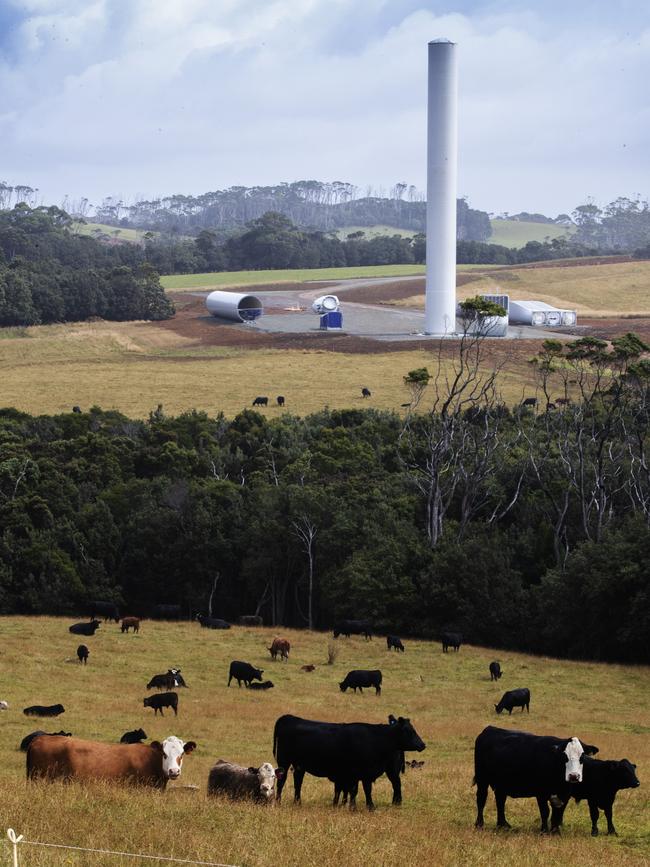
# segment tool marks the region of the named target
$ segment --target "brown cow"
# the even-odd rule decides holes
[[[273,660],[276,660],[278,653],[281,659],[288,660],[290,649],[290,643],[287,639],[275,637],[272,642],[272,646],[268,648]]]
[[[139,633],[140,619],[136,617],[123,617],[121,623],[121,629],[122,633],[128,633],[129,629],[133,628],[134,633]]]
[[[178,737],[170,736],[162,742],[155,741],[148,745],[138,744],[110,744],[60,736],[37,737],[30,745],[27,753],[26,770],[28,780],[41,779],[102,779],[135,783],[164,789],[168,781],[177,779],[180,775],[184,754],[192,752],[197,746],[193,741],[185,743]]]

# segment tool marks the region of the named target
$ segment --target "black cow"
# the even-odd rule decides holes
[[[489,664],[489,668],[491,679],[491,681],[495,681],[501,678],[503,673],[500,667],[500,663],[498,661],[494,661]]]
[[[263,669],[258,669],[246,662],[240,661],[232,661],[230,665],[228,683],[229,688],[232,678],[236,679],[240,688],[242,680],[246,687],[250,687],[251,680],[262,680]]]
[[[583,743],[574,737],[563,739],[551,736],[541,736],[519,731],[511,731],[488,726],[478,736],[475,743],[475,775],[477,810],[476,827],[482,828],[484,824],[483,812],[489,788],[493,788],[497,810],[497,828],[511,828],[505,817],[505,802],[507,797],[521,798],[536,797],[540,813],[542,833],[548,831],[549,799],[559,805],[568,801],[573,785],[582,781],[584,755],[592,755],[598,751],[597,747]],[[561,817],[555,816],[555,810],[551,822],[551,831],[559,831]]]
[[[348,780],[344,782],[340,781],[334,781],[335,788],[333,802],[333,806],[338,806],[340,796],[343,795],[342,804],[346,805],[349,796],[351,810],[356,808],[356,799],[358,791],[358,779],[352,782]],[[384,771],[390,779],[399,778],[399,774],[405,774],[406,766],[412,764],[405,761],[404,751],[395,751],[390,757]],[[389,715],[389,722],[395,720],[394,715]],[[423,766],[424,762],[415,763]]]
[[[266,396],[259,396],[254,399],[252,406],[267,406],[268,404],[268,397]]]
[[[403,653],[405,649],[400,638],[392,635],[387,635],[387,649],[389,650],[393,648],[397,651],[402,651]]]
[[[367,387],[363,387],[361,390],[362,392],[362,396],[363,398],[367,398],[371,397],[371,392]]]
[[[146,686],[147,689],[171,690],[180,687],[187,687],[185,682],[180,673],[180,669],[169,669],[166,673],[154,675]]]
[[[132,730],[124,733],[120,739],[120,743],[135,744],[147,739],[147,735],[142,728],[136,730]]]
[[[178,697],[177,693],[171,692],[166,692],[144,698],[143,703],[145,707],[150,707],[154,709],[154,717],[160,711],[161,716],[164,716],[163,708],[170,707],[174,710],[175,715],[177,716],[178,702]]]
[[[69,627],[69,633],[87,636],[93,636],[98,628],[101,626],[100,621],[94,619],[89,622],[77,623]]]
[[[510,716],[514,707],[521,707],[523,713],[524,707],[529,714],[530,692],[529,688],[520,688],[505,692],[500,701],[495,707],[497,714],[501,714],[503,710],[508,710]]]
[[[57,716],[65,712],[64,706],[60,704],[49,706],[32,706],[28,707],[23,710],[24,715],[30,716],[51,717]]]
[[[119,611],[117,607],[114,603],[102,601],[91,601],[88,606],[89,615],[91,619],[95,619],[96,616],[102,616],[105,621],[111,619],[118,623],[120,619]]]
[[[89,650],[87,646],[81,643],[78,647],[76,652],[80,663],[87,664],[87,660],[89,655]]]
[[[389,724],[349,723],[332,723],[307,720],[291,715],[285,715],[277,719],[274,730],[274,753],[280,766],[287,770],[293,765],[295,801],[299,802],[305,773],[330,779],[340,790],[353,792],[356,781],[362,782],[368,809],[373,809],[372,784],[383,772],[387,774],[393,786],[393,804],[400,804],[402,800],[399,768],[403,767],[403,751],[408,750],[424,751],[425,745],[408,719],[389,716]],[[278,781],[278,801],[287,777]]]
[[[203,628],[216,629],[231,629],[231,624],[224,620],[217,618],[210,617],[205,615],[199,614],[196,619],[197,619]]]
[[[180,668],[170,668],[167,673],[175,677],[175,687],[189,688],[181,674]]]
[[[82,411],[80,407],[81,406],[76,405],[74,407],[73,405],[72,412],[75,413],[81,413]]]
[[[375,687],[377,696],[381,694],[382,672],[379,670],[353,670],[348,673],[343,681],[339,683],[340,691],[345,692],[348,688],[352,688],[356,694],[357,688],[362,695],[364,688]]]
[[[463,637],[461,633],[451,632],[443,632],[441,636],[442,649],[446,654],[450,646],[456,653],[458,651],[462,643]]]
[[[274,687],[274,683],[268,680],[260,683],[256,683],[250,682],[247,687],[254,690],[267,690]]]
[[[363,634],[367,640],[372,638],[372,624],[367,620],[351,620],[343,620],[336,624],[333,630],[333,637],[338,638],[340,634],[348,638],[352,634]]]
[[[525,407],[536,407],[538,403],[538,402],[537,398],[532,397],[528,397],[523,400],[523,401],[521,405]]]
[[[592,824],[591,836],[598,836],[599,808],[603,810],[607,819],[608,835],[617,835],[612,818],[613,805],[617,792],[623,788],[637,788],[640,784],[635,772],[637,766],[625,759],[619,761],[611,760],[606,761],[585,757],[583,761],[583,780],[570,789],[570,794],[576,801],[587,800]],[[566,803],[559,807],[553,807],[553,816],[558,825],[562,825],[562,819]]]
[[[181,606],[177,604],[157,604],[152,608],[151,617],[154,619],[179,620],[181,617]]]
[[[276,398],[278,406],[282,406],[282,408],[285,404],[285,397],[280,395]]]
[[[20,750],[26,752],[33,740],[41,735],[50,736],[61,736],[70,737],[71,733],[62,730],[58,732],[49,733],[41,730],[37,730],[29,734],[21,741]]]

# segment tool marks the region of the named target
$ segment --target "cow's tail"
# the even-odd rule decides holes
[[[277,720],[274,727],[273,742],[273,755],[277,760],[277,754],[278,732],[278,726],[279,720]]]

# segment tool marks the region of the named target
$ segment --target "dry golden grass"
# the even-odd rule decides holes
[[[83,639],[92,651],[87,669],[71,661],[80,638],[68,634],[69,619],[15,617],[1,620],[3,676],[0,697],[11,704],[2,715],[3,770],[0,779],[2,830],[10,825],[28,839],[264,867],[334,864],[357,865],[563,865],[643,865],[650,859],[650,816],[646,782],[650,767],[650,697],[647,668],[574,663],[466,646],[457,654],[442,655],[439,644],[405,640],[405,654],[388,653],[384,640],[339,639],[340,652],[334,666],[325,665],[328,635],[287,630],[234,628],[227,632],[202,630],[198,625],[144,622],[139,635],[122,635],[115,624],[104,624],[94,638]],[[389,713],[409,716],[427,744],[424,769],[405,772],[403,807],[390,807],[391,788],[385,777],[376,783],[376,813],[331,809],[332,784],[306,776],[302,808],[293,807],[289,780],[283,805],[270,808],[207,799],[205,788],[210,765],[220,757],[252,765],[270,759],[275,718],[287,711],[313,719],[383,722]],[[484,725],[495,724],[542,733],[577,734],[600,747],[602,758],[629,758],[637,763],[642,788],[621,793],[614,808],[619,837],[592,839],[586,804],[569,806],[562,838],[542,838],[538,833],[537,807],[533,800],[509,801],[508,816],[515,829],[507,834],[494,832],[495,811],[492,797],[488,800],[487,830],[475,832],[472,743]],[[174,735],[198,741],[198,750],[186,759],[182,779],[162,793],[107,784],[27,784],[24,779],[25,756],[16,749],[23,736],[43,723],[46,729],[65,728],[82,737],[115,742],[125,730],[142,726],[152,739]],[[148,678],[172,665],[180,666],[191,688],[180,691],[179,717],[155,718],[141,706]],[[264,694],[226,686],[228,663],[236,657],[263,666],[276,688]],[[24,865],[114,865],[138,862],[32,848],[23,850]],[[382,668],[385,685],[381,696],[341,694],[336,683],[352,667]],[[492,705],[506,688],[528,686],[532,692],[531,714],[496,717]],[[63,702],[67,713],[55,720],[27,720],[20,711],[29,704]],[[274,634],[286,635],[293,643],[289,664],[271,662],[266,648]],[[498,657],[505,673],[499,684],[490,683],[487,665]],[[318,665],[311,675],[299,671],[308,662]]]

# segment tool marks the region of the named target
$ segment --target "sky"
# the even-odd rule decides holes
[[[386,192],[398,181],[426,190],[426,81],[427,41],[445,36],[459,45],[459,195],[466,196],[470,205],[493,213],[535,211],[555,216],[591,199],[602,205],[620,196],[650,197],[650,2],[643,0],[335,0],[0,0],[0,181],[37,187],[43,204],[61,204],[65,196],[98,204],[108,195],[128,202],[178,193],[195,195],[236,185],[253,186],[307,179],[344,181]]]

